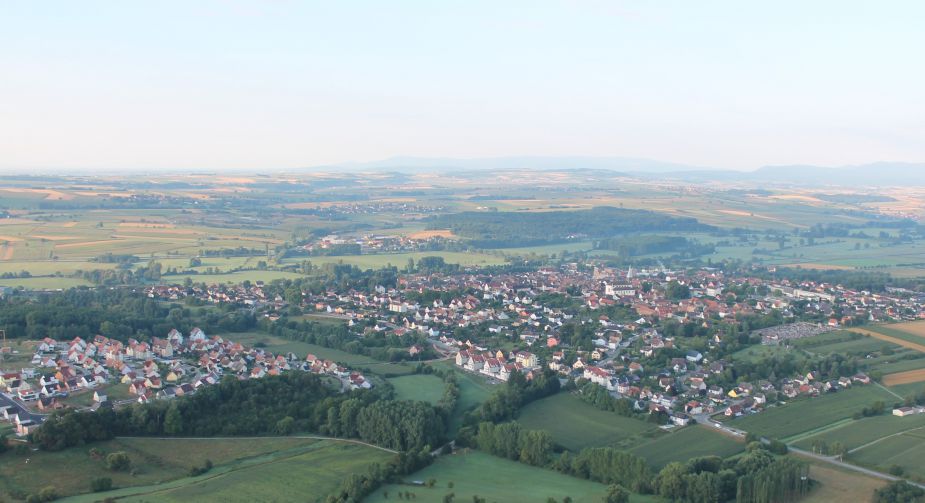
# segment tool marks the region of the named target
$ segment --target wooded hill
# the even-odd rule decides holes
[[[427,227],[433,229],[450,229],[454,234],[468,239],[471,245],[482,248],[519,247],[561,243],[577,239],[604,239],[627,233],[645,231],[710,231],[711,227],[688,217],[673,217],[651,211],[610,207],[596,207],[589,210],[537,212],[465,212],[435,217]]]

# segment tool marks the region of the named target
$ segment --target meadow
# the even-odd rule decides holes
[[[859,419],[848,422],[835,428],[823,431],[817,434],[805,437],[796,442],[795,446],[808,450],[812,450],[813,441],[822,440],[829,444],[838,442],[845,446],[849,451],[863,446],[889,436],[912,430],[919,430],[925,428],[925,415],[916,415],[904,417],[898,417],[888,413],[884,415]]]
[[[643,436],[659,435],[657,426],[638,419],[620,416],[612,412],[602,411],[583,401],[573,394],[561,393],[536,401],[524,406],[516,420],[528,429],[537,429],[549,431],[552,435],[553,441],[572,451],[577,451],[585,447],[608,446],[623,446],[640,441]]]
[[[154,484],[185,478],[192,467],[201,466],[208,459],[218,466],[235,460],[315,444],[313,440],[284,438],[246,439],[227,441],[181,439],[164,440],[141,438],[122,438],[54,452],[31,451],[24,455],[9,453],[0,456],[0,491],[8,495],[12,491],[35,493],[47,486],[54,486],[60,495],[73,495],[90,491],[89,480],[99,477],[110,477],[115,487],[124,487]],[[89,452],[92,447],[106,453],[125,451],[132,460],[133,472],[112,472],[106,468],[104,459],[94,458]]]
[[[921,481],[925,479],[925,467],[922,463],[922,459],[925,459],[925,434],[921,430],[917,430],[886,438],[874,444],[849,454],[848,460],[856,464],[884,471],[888,470],[894,466],[900,467],[906,475]]]
[[[822,427],[847,418],[878,401],[891,404],[899,399],[877,385],[853,386],[854,387],[835,393],[827,393],[815,398],[800,398],[783,405],[769,408],[761,413],[750,415],[730,421],[730,426],[768,437],[784,440],[795,435]]]
[[[691,425],[670,432],[645,443],[639,444],[629,451],[643,458],[656,469],[660,469],[671,462],[677,461],[684,462],[693,457],[713,455],[728,457],[743,451],[745,447],[744,441],[702,425]]]
[[[236,462],[202,476],[181,480],[168,487],[158,485],[134,488],[120,501],[131,502],[157,501],[166,502],[187,502],[191,501],[210,502],[296,501],[323,502],[326,495],[338,487],[343,479],[351,474],[363,472],[366,467],[373,463],[382,463],[391,458],[391,454],[374,448],[353,444],[330,441],[321,441],[304,448],[270,453]]]
[[[422,503],[443,503],[445,495],[453,493],[457,502],[470,502],[476,495],[490,502],[544,502],[550,497],[560,501],[568,495],[574,503],[600,503],[608,488],[601,484],[564,475],[554,471],[527,465],[475,451],[439,457],[432,465],[404,478],[405,482],[436,480],[433,488],[404,484],[395,484],[384,486],[365,499],[363,503],[384,503],[397,500],[399,492],[408,491],[414,495],[413,500]],[[654,501],[650,498],[633,495],[631,502]]]
[[[799,500],[803,503],[831,503],[857,501],[872,501],[873,492],[887,484],[884,480],[864,475],[857,472],[806,459],[810,462],[810,478],[817,483],[812,491],[805,497]]]
[[[424,401],[436,405],[442,398],[445,386],[442,380],[438,376],[423,374],[417,374],[387,379],[394,386],[396,399],[401,400],[409,400]]]
[[[261,332],[242,332],[238,333],[221,334],[227,339],[249,346],[257,345],[269,351],[279,354],[291,352],[300,358],[304,358],[309,354],[313,354],[320,358],[335,361],[356,369],[367,369],[371,372],[383,376],[411,374],[414,370],[413,363],[395,363],[378,361],[364,355],[360,355],[308,343],[286,339]]]

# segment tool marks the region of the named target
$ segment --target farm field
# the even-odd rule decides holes
[[[405,267],[410,259],[418,262],[421,258],[437,256],[443,257],[446,263],[459,264],[463,266],[474,266],[501,265],[507,262],[501,255],[475,252],[462,252],[434,251],[432,252],[422,252],[387,254],[348,255],[338,256],[312,256],[284,259],[283,264],[300,263],[305,259],[317,267],[329,263],[354,265],[362,269],[379,269],[389,266],[401,268]]]
[[[835,503],[855,501],[870,501],[875,490],[885,486],[887,482],[877,478],[866,476],[856,472],[834,467],[828,464],[810,461],[810,476],[818,485],[807,496],[800,500],[803,503]]]
[[[312,440],[273,438],[226,441],[175,439],[166,440],[133,438],[124,438],[77,447],[56,452],[30,451],[27,455],[6,454],[0,458],[0,492],[7,494],[12,490],[34,493],[52,484],[61,495],[72,495],[90,491],[89,480],[96,477],[111,477],[115,486],[123,487],[158,483],[185,477],[193,466],[201,466],[207,458],[219,465],[233,460],[313,444]],[[106,453],[125,451],[132,460],[135,475],[125,472],[112,472],[106,468],[104,459],[93,459],[88,452],[92,446]],[[80,466],[81,470],[75,470],[74,466]]]
[[[132,487],[72,498],[64,501],[87,502],[96,501],[104,497],[115,497],[122,501],[188,501],[243,502],[268,500],[275,501],[291,501],[296,500],[321,501],[328,492],[336,488],[344,477],[351,473],[360,472],[369,464],[386,461],[392,454],[370,447],[333,441],[309,441],[298,447],[266,452],[257,455],[239,459],[217,466],[204,475],[179,479],[164,483]],[[222,444],[228,441],[214,441]]]
[[[744,450],[745,446],[743,441],[701,425],[691,425],[661,436],[650,441],[634,447],[629,451],[641,457],[658,470],[673,461],[685,461],[694,457],[710,455],[717,455],[723,457],[731,456]]]
[[[564,475],[554,471],[527,465],[475,451],[439,457],[434,464],[406,477],[407,481],[436,479],[434,488],[397,484],[384,486],[365,499],[363,503],[385,503],[397,500],[397,493],[407,491],[415,494],[413,500],[422,503],[442,503],[445,494],[454,493],[456,502],[469,502],[475,495],[484,498],[489,502],[542,502],[553,496],[558,502],[569,495],[574,503],[600,503],[608,488],[601,484]],[[630,501],[636,502],[653,501],[634,494]],[[453,488],[448,488],[448,482],[453,482]]]
[[[577,451],[585,447],[600,446],[620,446],[637,442],[642,435],[655,435],[660,432],[655,425],[636,419],[623,417],[611,412],[600,410],[584,402],[576,396],[568,393],[560,393],[550,397],[532,402],[522,409],[516,420],[525,428],[546,430],[552,434],[553,441],[570,450]]]
[[[395,388],[396,399],[403,400],[409,400],[424,401],[433,404],[437,404],[443,396],[445,386],[442,380],[437,376],[425,374],[417,374],[387,379]]]
[[[412,364],[382,362],[374,360],[366,356],[349,353],[339,350],[308,343],[286,339],[260,332],[244,332],[240,333],[221,334],[230,340],[251,346],[260,344],[269,351],[276,353],[283,353],[292,352],[300,358],[304,358],[309,353],[314,354],[320,358],[343,363],[353,368],[368,369],[374,373],[382,375],[401,375],[413,372]]]
[[[922,429],[886,438],[881,441],[850,454],[847,459],[853,463],[887,472],[894,465],[902,468],[905,474],[919,480],[925,480],[925,465],[922,464],[922,460],[925,456],[925,433]]]
[[[925,352],[925,338],[914,333],[899,329],[900,325],[893,325],[889,326],[871,326],[863,328],[850,328],[851,331],[863,334],[921,352]]]
[[[183,284],[188,277],[193,283],[220,284],[236,284],[247,280],[252,282],[261,281],[268,283],[278,279],[295,279],[304,277],[304,275],[298,273],[286,271],[264,270],[245,270],[218,274],[186,274],[166,275],[162,276],[158,283],[163,284]]]
[[[916,415],[905,417],[894,416],[888,413],[884,415],[854,420],[832,429],[821,432],[801,439],[795,443],[797,447],[812,451],[813,440],[823,440],[830,444],[838,441],[849,450],[855,449],[889,436],[906,431],[925,428],[925,415]]]
[[[805,398],[792,401],[783,406],[771,407],[762,412],[733,420],[728,425],[765,436],[785,440],[789,437],[825,426],[846,418],[877,401],[883,401],[889,404],[898,399],[885,390],[874,385],[855,386],[847,390],[827,394],[814,398]]]

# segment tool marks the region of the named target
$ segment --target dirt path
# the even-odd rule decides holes
[[[920,352],[925,353],[925,345],[918,344],[894,337],[882,334],[872,331],[860,328],[850,328],[847,330],[858,333],[896,344],[900,346],[915,350]]]

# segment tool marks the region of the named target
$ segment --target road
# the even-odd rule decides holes
[[[35,413],[26,408],[20,401],[13,399],[12,395],[5,393],[0,393],[0,407],[5,406],[12,406],[18,410],[21,415],[25,415],[35,423],[42,423],[48,415]]]

